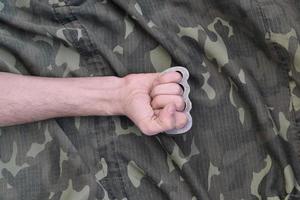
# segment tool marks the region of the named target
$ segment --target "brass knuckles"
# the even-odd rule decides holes
[[[186,132],[190,130],[192,126],[192,117],[190,113],[190,111],[192,108],[192,104],[189,98],[190,88],[190,87],[187,81],[189,77],[189,73],[187,69],[183,67],[177,66],[175,66],[164,71],[161,73],[173,72],[171,71],[176,71],[181,73],[183,78],[179,84],[183,86],[184,89],[183,98],[185,102],[186,106],[184,111],[182,112],[185,112],[188,118],[188,122],[187,122],[186,126],[180,129],[175,129],[168,131],[165,132],[168,134],[173,134],[171,135],[181,134]]]

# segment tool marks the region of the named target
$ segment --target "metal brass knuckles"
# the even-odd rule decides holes
[[[190,87],[187,81],[189,77],[189,73],[187,69],[183,67],[177,66],[170,68],[162,72],[163,74],[169,72],[175,71],[181,73],[183,78],[179,84],[183,86],[184,89],[183,98],[185,102],[186,106],[184,111],[187,115],[188,119],[188,122],[185,127],[184,127],[180,129],[175,129],[168,131],[165,132],[168,134],[173,134],[171,135],[181,134],[186,132],[191,129],[192,125],[192,117],[190,113],[190,111],[192,108],[192,104],[189,98],[190,88]]]

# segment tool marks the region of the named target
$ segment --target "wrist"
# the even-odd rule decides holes
[[[123,102],[124,94],[125,82],[124,78],[114,77],[110,76],[112,77],[101,77],[95,78],[99,80],[98,81],[97,86],[91,90],[91,94],[92,92],[95,96],[95,98],[91,98],[95,105],[94,108],[96,112],[95,114],[98,115],[105,115],[109,116],[114,115],[124,115],[124,110],[122,100]]]
[[[122,87],[120,91],[120,98],[121,98],[120,102],[122,115],[124,115],[129,116],[129,115],[131,111],[130,107],[132,106],[131,104],[133,101],[132,96],[135,96],[133,95],[140,92],[137,89],[139,84],[143,84],[141,82],[137,82],[137,74],[129,74],[122,78],[121,77]]]

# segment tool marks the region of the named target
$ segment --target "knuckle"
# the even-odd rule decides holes
[[[179,127],[177,128],[182,128],[188,123],[188,119],[186,115],[185,114],[179,124]]]

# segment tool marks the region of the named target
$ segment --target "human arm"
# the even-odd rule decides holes
[[[180,74],[176,72],[172,72],[162,75],[158,73],[138,74],[132,74],[122,78],[110,76],[104,77],[72,78],[50,78],[18,75],[2,72],[0,75],[0,126],[6,126],[19,124],[59,117],[76,116],[90,116],[95,115],[99,116],[122,115],[127,115],[145,134],[150,135],[176,128],[180,128],[185,125],[187,120],[185,114],[182,112],[184,108],[184,102],[182,98],[182,91],[178,83],[181,78]]]

